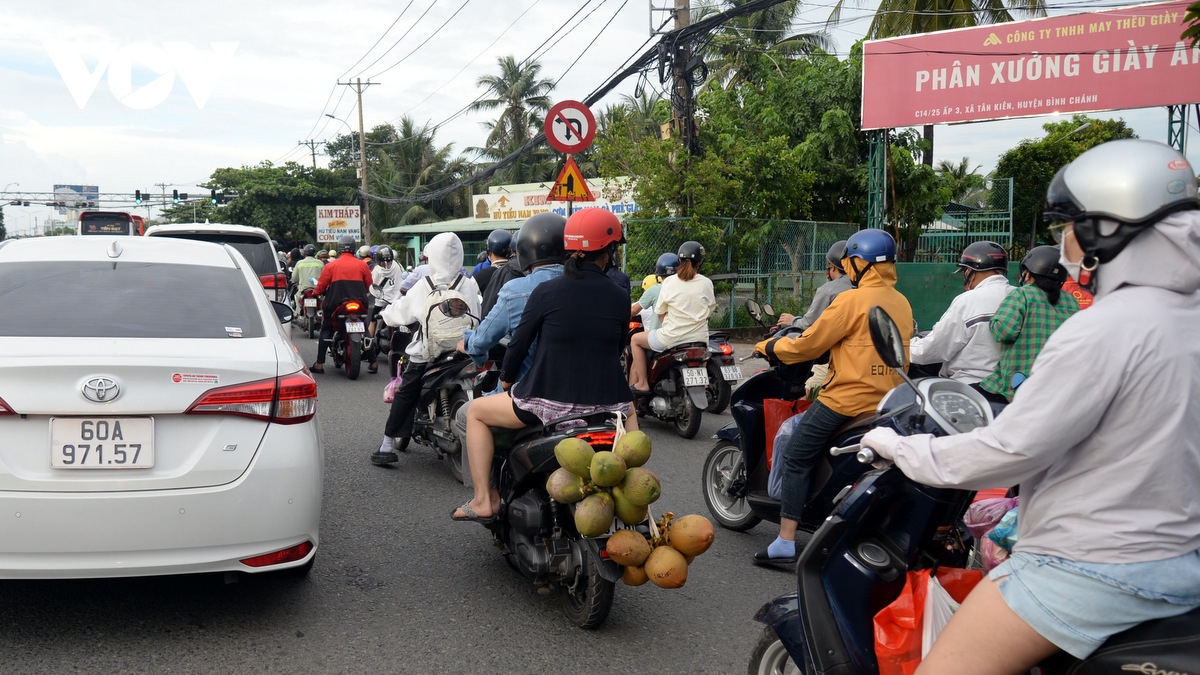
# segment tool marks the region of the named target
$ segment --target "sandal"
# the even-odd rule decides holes
[[[451,511],[451,519],[457,522],[466,522],[473,521],[485,525],[490,524],[496,520],[495,515],[486,517],[481,517],[476,514],[468,501],[462,505]],[[465,517],[459,517],[455,516],[455,512],[460,510],[465,514]]]

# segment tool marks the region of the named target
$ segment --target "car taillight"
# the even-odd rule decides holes
[[[362,304],[357,301],[348,301],[345,305],[345,310],[348,312],[358,312],[362,309]]]
[[[311,420],[315,413],[317,387],[315,381],[306,372],[301,371],[279,378],[273,378],[210,390],[203,395],[187,410],[187,414],[223,414],[244,416],[280,424],[296,424]]]
[[[281,288],[286,289],[287,285],[287,278],[285,274],[281,273],[261,275],[260,280],[264,288],[277,289]]]
[[[241,563],[250,567],[262,567],[298,561],[304,558],[314,549],[311,542],[306,541],[290,548],[241,560]]]
[[[12,415],[16,414],[6,402],[2,399],[0,399],[0,415]]]

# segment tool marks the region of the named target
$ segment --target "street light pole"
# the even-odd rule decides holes
[[[366,159],[365,154],[365,142],[363,128],[363,118],[361,104],[358,111],[359,122],[359,169],[362,193],[366,193],[368,188]],[[370,237],[368,207],[365,198],[360,201],[360,215],[362,224],[363,242],[366,246],[370,244]],[[345,121],[326,112],[325,116],[340,122],[353,134],[353,129]]]

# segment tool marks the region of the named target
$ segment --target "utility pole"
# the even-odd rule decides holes
[[[363,117],[362,92],[364,88],[378,83],[363,83],[360,78],[356,78],[354,83],[349,82],[343,83],[339,81],[338,85],[354,87],[357,95],[359,130],[361,191],[365,194],[368,190],[367,167],[365,149],[365,138]],[[369,205],[365,196],[360,199],[360,212],[363,234],[363,241],[364,245],[370,245]]]
[[[298,141],[298,145],[306,145],[310,147],[312,158],[312,167],[315,171],[316,167],[315,160],[315,146],[319,144],[324,144],[324,141],[319,141],[311,139],[305,141]]]
[[[691,56],[690,44],[686,42],[681,44],[676,42],[672,59],[673,89],[672,103],[673,115],[676,126],[676,130],[689,154],[696,150],[693,93],[690,74],[687,69]],[[690,0],[675,0],[674,13],[674,29],[679,30],[690,26]]]

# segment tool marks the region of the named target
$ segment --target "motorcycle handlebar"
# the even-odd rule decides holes
[[[830,449],[831,456],[837,456],[845,454],[850,454],[859,453],[862,449],[862,447],[859,443],[842,447],[834,447]]]

